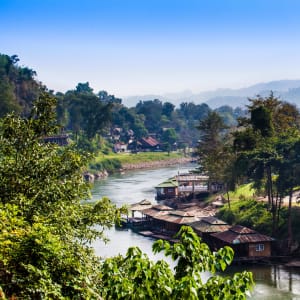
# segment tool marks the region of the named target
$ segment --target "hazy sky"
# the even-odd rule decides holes
[[[63,92],[75,88],[78,82],[89,82],[94,91],[105,90],[119,97],[130,95],[154,93],[176,92],[188,89],[197,92],[204,90],[227,87],[232,88],[244,87],[258,82],[285,79],[300,79],[300,1],[294,0],[124,0],[0,0],[0,53],[19,56],[20,64],[34,69],[38,75],[37,79],[41,81],[50,89]]]

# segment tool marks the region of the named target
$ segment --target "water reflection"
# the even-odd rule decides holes
[[[227,271],[228,274],[232,274],[236,272],[240,272],[244,270],[250,271],[253,273],[253,277],[256,284],[254,290],[249,298],[250,299],[300,299],[300,269],[287,268],[283,266],[279,265],[242,265],[240,266],[231,266]]]

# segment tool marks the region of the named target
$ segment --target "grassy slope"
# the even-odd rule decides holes
[[[166,160],[172,158],[178,158],[182,157],[182,154],[178,152],[172,152],[169,154],[166,152],[141,152],[136,154],[128,153],[113,153],[106,155],[100,154],[97,158],[96,156],[95,162],[100,162],[104,160],[111,159],[118,159],[122,164],[125,163],[133,163],[147,162],[155,160]]]
[[[272,216],[269,210],[266,202],[258,201],[253,197],[254,191],[251,184],[242,185],[233,192],[230,192],[231,210],[229,208],[227,204],[218,212],[218,217],[226,221],[231,224],[240,224],[254,229],[265,234],[271,235],[272,227]],[[292,209],[292,225],[295,240],[300,241],[300,210],[298,206],[294,206]],[[283,239],[287,237],[287,207],[282,207],[280,215],[280,222],[277,238]]]
[[[121,168],[125,164],[138,164],[147,162],[167,160],[183,157],[183,154],[179,152],[172,152],[169,154],[166,152],[141,152],[136,154],[128,153],[112,153],[107,155],[100,153],[94,160],[90,165],[90,170],[98,170],[100,171],[105,169],[109,172],[113,172]]]

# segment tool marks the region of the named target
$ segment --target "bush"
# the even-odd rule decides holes
[[[221,208],[217,216],[230,224],[239,224],[243,226],[249,227],[262,233],[270,235],[272,230],[272,216],[271,212],[267,210],[267,206],[265,203],[256,201],[252,199],[250,200],[242,199],[244,200],[236,201],[231,203],[231,210],[227,207]]]
[[[111,158],[113,159],[105,159],[100,162],[95,162],[97,163],[90,164],[90,169],[97,171],[102,171],[106,170],[109,173],[113,173],[121,169],[122,167],[121,161],[115,158]]]

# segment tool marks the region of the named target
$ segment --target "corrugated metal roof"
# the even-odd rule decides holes
[[[252,234],[257,232],[249,228],[239,225],[234,225],[230,230],[238,234]]]
[[[196,215],[194,213],[181,210],[173,210],[175,211],[171,211],[170,214],[175,216],[186,217],[191,217]]]
[[[168,212],[173,210],[174,209],[168,206],[162,205],[155,205],[150,208],[146,209],[145,209],[141,211],[144,215],[152,217],[155,217],[159,215],[167,214]]]
[[[149,200],[145,199],[137,203],[131,205],[130,208],[131,211],[139,211],[150,208],[153,206],[152,202]]]
[[[240,225],[236,225],[226,231],[217,233],[213,233],[212,236],[225,242],[231,244],[249,243],[253,243],[264,242],[273,241],[273,238],[259,233],[253,230],[246,227],[244,227]]]
[[[205,217],[200,219],[200,221],[190,224],[191,227],[201,232],[211,233],[218,232],[222,232],[227,230],[231,227],[227,223],[214,217]]]
[[[173,208],[165,205],[159,204],[155,205],[154,204],[153,209],[154,209],[162,211],[169,211],[173,210]]]
[[[189,224],[198,220],[199,220],[197,217],[193,216],[181,216],[175,215],[170,212],[171,213],[158,215],[154,218],[170,223],[179,224]]]
[[[208,223],[212,225],[229,225],[226,222],[215,217],[211,216],[212,217],[205,217],[200,220],[203,222]]]
[[[197,223],[190,224],[191,227],[196,230],[200,232],[206,233],[210,233],[223,232],[229,229],[230,227],[230,225],[212,225],[200,223],[195,222]]]
[[[156,188],[169,187],[176,187],[178,186],[178,182],[175,180],[177,179],[171,178],[163,182],[157,186],[156,187]]]
[[[198,206],[192,206],[194,207],[190,207],[183,209],[182,210],[190,213],[197,217],[201,218],[205,217],[209,217],[214,216],[217,210],[214,207],[210,206],[209,206],[202,208]]]
[[[179,182],[185,182],[202,181],[206,181],[210,178],[208,176],[204,175],[185,174],[181,174],[183,175],[177,175],[176,178]]]
[[[159,142],[155,139],[152,137],[148,137],[146,138],[142,138],[142,141],[147,144],[153,147],[157,146],[158,144],[159,146]]]

